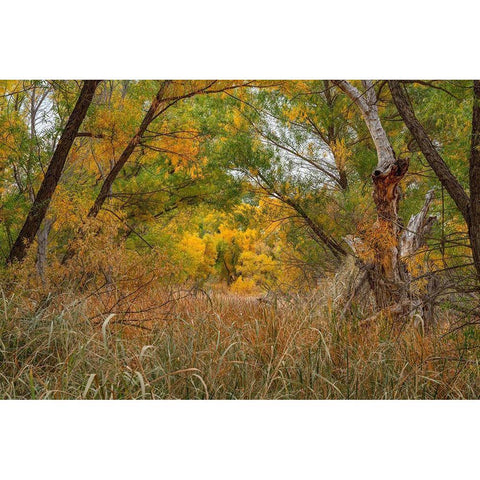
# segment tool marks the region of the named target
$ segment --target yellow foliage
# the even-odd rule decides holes
[[[201,279],[206,279],[209,274],[213,273],[213,268],[216,258],[216,250],[214,242],[211,237],[207,237],[201,238],[196,235],[186,232],[179,244],[179,251],[185,255],[184,269],[187,275]]]
[[[231,291],[237,294],[250,294],[254,293],[258,291],[258,289],[254,280],[250,278],[244,279],[241,275],[231,284]]]

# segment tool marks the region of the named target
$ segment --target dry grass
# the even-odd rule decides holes
[[[225,295],[203,296],[181,295],[157,310],[135,307],[150,314],[144,321],[134,320],[141,328],[125,325],[125,315],[105,315],[92,321],[93,300],[70,301],[66,295],[27,308],[17,297],[3,298],[3,311],[0,317],[0,389],[2,398],[55,399],[401,399],[478,398],[480,393],[479,358],[480,334],[472,327],[446,335],[438,329],[424,335],[412,324],[394,327],[386,320],[380,320],[376,325],[365,327],[355,320],[343,321],[337,318],[329,300],[317,293],[308,297],[278,304],[265,304],[254,298]],[[152,311],[157,311],[157,319],[152,319]]]

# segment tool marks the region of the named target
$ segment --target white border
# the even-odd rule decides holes
[[[169,478],[193,479],[302,479],[309,478],[344,479],[466,478],[477,469],[478,446],[474,436],[479,430],[478,402],[428,401],[424,402],[390,401],[145,401],[62,401],[12,402],[1,404],[2,434],[0,442],[3,478],[48,479],[106,478],[112,479]]]
[[[62,0],[22,0],[22,2],[3,2],[2,11],[0,78],[198,78],[310,79],[315,78],[471,78],[479,75],[478,36],[479,9],[477,0],[404,0],[400,1],[376,0],[244,0],[235,2],[224,0],[85,0],[69,3]]]

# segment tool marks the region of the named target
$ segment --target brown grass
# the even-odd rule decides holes
[[[425,334],[411,322],[398,326],[381,317],[374,325],[361,326],[361,319],[340,320],[332,300],[324,291],[288,301],[265,303],[256,298],[219,294],[209,297],[201,293],[195,296],[187,291],[168,292],[150,289],[142,298],[133,296],[118,302],[118,293],[84,297],[81,301],[65,294],[26,304],[24,299],[3,296],[3,311],[0,317],[0,386],[2,398],[107,399],[445,399],[478,398],[480,393],[479,358],[480,336],[474,326],[449,333],[443,328],[433,329]]]

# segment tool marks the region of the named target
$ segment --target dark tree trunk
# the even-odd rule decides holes
[[[480,279],[480,81],[476,80],[473,85],[473,107],[469,179],[470,187],[470,198],[458,180],[452,173],[444,160],[439,154],[422,125],[416,117],[404,86],[398,81],[388,81],[395,105],[406,125],[419,146],[424,156],[439,180],[455,203],[464,218],[467,225],[474,263],[478,278]]]
[[[34,239],[46,214],[53,195],[59,181],[68,155],[75,138],[91,103],[96,89],[100,81],[96,80],[90,80],[84,82],[81,92],[74,108],[68,120],[48,167],[47,171],[24,224],[10,252],[7,262],[20,261],[24,259],[28,248]]]
[[[471,145],[469,181],[470,183],[470,212],[469,233],[475,267],[477,272],[478,279],[480,280],[480,80],[475,80],[473,86],[474,98],[473,107]]]
[[[109,197],[113,183],[131,156],[135,149],[140,143],[144,134],[151,123],[158,115],[157,111],[164,98],[166,88],[171,81],[165,80],[162,83],[157,93],[134,136],[129,142],[102,183],[101,189],[88,213],[88,218],[96,218],[106,200]],[[62,259],[63,265],[75,255],[75,247],[70,243]],[[84,233],[81,227],[75,238],[81,237]]]
[[[422,125],[416,117],[407,94],[400,81],[393,80],[388,82],[394,102],[401,116],[420,148],[427,161],[444,187],[456,204],[465,219],[469,224],[469,200],[468,196],[456,177],[453,175],[448,166],[438,152]]]
[[[88,214],[88,217],[96,217],[110,193],[112,185],[120,171],[121,171],[138,145],[141,141],[144,134],[150,124],[155,118],[157,110],[163,99],[165,90],[170,81],[164,81],[151,104],[149,109],[145,115],[135,135],[124,150],[103,182],[101,189],[95,201]]]

